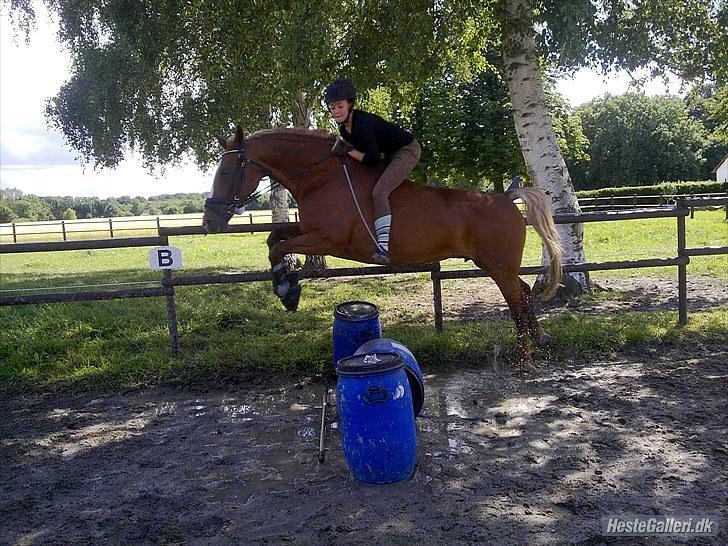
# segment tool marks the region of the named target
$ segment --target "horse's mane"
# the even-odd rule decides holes
[[[250,135],[247,139],[253,139],[268,136],[307,137],[315,139],[331,141],[335,139],[335,134],[325,129],[312,129],[302,128],[275,128],[258,130]]]

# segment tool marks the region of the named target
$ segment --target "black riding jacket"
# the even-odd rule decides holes
[[[350,134],[344,124],[339,125],[339,131],[342,137],[357,149],[364,154],[363,163],[370,165],[377,165],[389,160],[394,153],[414,140],[413,135],[404,129],[374,114],[354,109],[351,114],[352,118],[352,130]]]

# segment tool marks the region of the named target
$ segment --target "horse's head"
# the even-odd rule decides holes
[[[248,157],[248,153],[246,149],[243,129],[238,126],[234,135],[227,139],[218,136],[217,139],[223,151],[213,181],[211,196],[205,201],[203,220],[203,226],[208,233],[218,233],[224,230],[232,216],[243,208],[247,199],[255,191],[261,178],[269,174],[263,165]]]

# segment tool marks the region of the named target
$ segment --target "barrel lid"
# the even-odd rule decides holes
[[[339,360],[336,367],[336,371],[338,375],[361,375],[385,372],[395,370],[403,367],[403,360],[397,353],[377,353],[375,354],[364,354],[356,355]]]
[[[336,317],[350,321],[361,321],[370,319],[377,316],[379,312],[377,306],[371,303],[360,301],[349,301],[337,305],[335,309],[335,315]]]

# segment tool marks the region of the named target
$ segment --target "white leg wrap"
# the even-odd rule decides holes
[[[389,249],[389,240],[392,215],[385,215],[375,220],[374,223],[378,245],[387,253]]]

